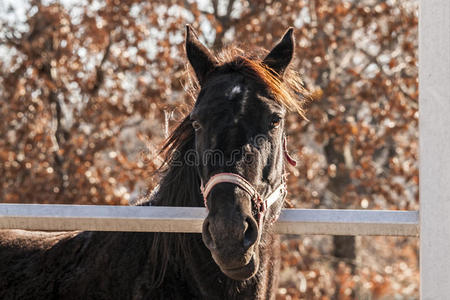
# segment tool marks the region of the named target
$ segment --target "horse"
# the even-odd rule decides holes
[[[294,55],[293,28],[289,29],[271,51],[257,50],[251,52],[232,47],[215,56],[200,40],[189,24],[186,28],[185,50],[197,92],[197,98],[192,110],[178,125],[168,138],[162,150],[165,155],[165,162],[158,188],[139,205],[150,206],[207,207],[208,213],[203,224],[202,233],[102,232],[33,232],[18,230],[2,230],[0,234],[0,299],[204,299],[274,299],[277,287],[280,262],[279,237],[273,232],[273,225],[281,211],[286,194],[286,163],[295,164],[286,149],[285,116],[289,110],[303,115],[302,104],[307,96],[299,75],[288,67]]]

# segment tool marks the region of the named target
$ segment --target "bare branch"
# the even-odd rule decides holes
[[[95,82],[90,91],[92,95],[98,94],[97,93],[101,86],[104,81],[104,73],[103,66],[104,64],[107,60],[109,56],[112,43],[111,33],[109,31],[108,36],[108,43],[106,47],[102,58],[99,64],[96,68],[96,78]]]

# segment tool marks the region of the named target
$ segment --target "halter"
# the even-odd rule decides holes
[[[282,176],[281,182],[275,190],[264,199],[261,196],[253,185],[240,175],[233,173],[219,173],[212,176],[204,186],[202,178],[200,189],[202,193],[204,202],[204,206],[208,209],[207,198],[213,187],[220,183],[230,183],[236,185],[249,194],[258,211],[257,217],[260,227],[262,224],[263,217],[268,208],[270,208],[277,200],[286,196],[287,192],[285,175]],[[283,151],[284,157],[289,164],[296,167],[296,161],[291,158],[287,150],[287,146],[286,137],[283,137]],[[275,222],[278,218],[278,214],[271,222]]]

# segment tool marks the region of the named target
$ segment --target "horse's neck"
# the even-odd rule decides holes
[[[200,192],[200,182],[195,166],[191,166],[175,161],[168,169],[163,176],[156,190],[150,195],[151,199],[149,199],[150,205],[161,206],[178,206],[182,207],[203,206],[202,198]]]

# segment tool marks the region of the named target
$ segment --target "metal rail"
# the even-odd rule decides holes
[[[55,231],[85,230],[96,231],[126,231],[149,232],[176,232],[197,233],[201,232],[202,223],[207,214],[206,208],[186,207],[152,207],[118,206],[65,205],[43,204],[0,204],[0,229],[17,229]],[[417,211],[353,210],[303,209],[284,209],[275,225],[277,233],[284,234],[346,235],[377,235],[400,236],[419,236],[419,215]]]

